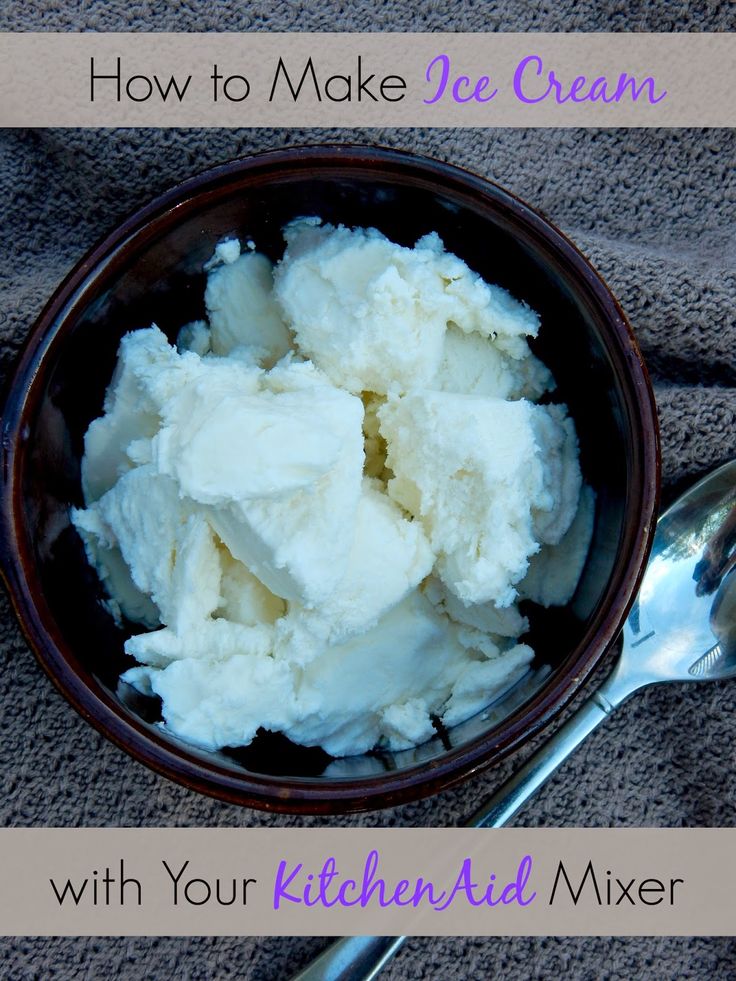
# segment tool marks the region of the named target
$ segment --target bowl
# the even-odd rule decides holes
[[[363,146],[320,146],[279,150],[225,164],[178,185],[124,221],[77,265],[53,296],[32,329],[9,384],[3,414],[0,539],[3,575],[25,637],[48,675],[76,709],[103,734],[147,766],[191,788],[231,802],[274,811],[306,813],[342,813],[388,806],[436,793],[499,761],[541,730],[571,700],[615,640],[634,597],[651,546],[659,484],[658,436],[653,393],[629,324],[606,284],[569,240],[536,211],[505,190],[455,166],[397,151]],[[411,245],[423,234],[437,230],[446,246],[490,282],[499,283],[540,312],[543,326],[534,350],[550,367],[578,428],[582,471],[597,493],[595,529],[587,562],[573,600],[561,610],[532,610],[530,638],[540,666],[491,709],[409,751],[372,753],[333,762],[321,749],[297,747],[281,736],[261,732],[248,748],[205,753],[167,734],[156,725],[160,706],[118,681],[132,661],[122,653],[125,635],[101,606],[101,587],[69,518],[69,505],[81,505],[80,468],[84,432],[100,411],[123,333],[156,322],[172,340],[181,325],[203,314],[204,266],[218,240],[232,234],[251,239],[274,260],[283,252],[281,228],[291,218],[314,213],[331,222],[376,227],[400,244]]]

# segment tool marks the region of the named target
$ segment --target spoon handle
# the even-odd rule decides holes
[[[615,706],[599,690],[587,699],[580,707],[511,777],[464,822],[463,826],[476,828],[489,827],[501,827],[508,823],[530,798],[593,730],[609,715]]]
[[[292,977],[290,981],[373,981],[406,940],[406,937],[387,937],[357,936],[355,937],[344,937],[335,942],[308,964],[306,968]]]
[[[535,752],[525,764],[504,783],[462,826],[468,827],[500,827],[505,825],[591,732],[605,719],[622,699],[615,697],[607,682],[581,705],[562,727]],[[335,942],[301,972],[293,976],[292,981],[372,981],[404,943],[406,937],[347,937]],[[604,693],[608,689],[611,700]]]

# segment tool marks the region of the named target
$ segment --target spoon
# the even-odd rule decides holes
[[[574,750],[611,712],[634,692],[653,683],[723,680],[736,676],[736,460],[721,466],[685,493],[659,518],[652,550],[639,593],[624,626],[622,650],[610,676],[562,727],[463,824],[467,827],[500,827],[506,824]],[[406,937],[348,937],[336,941],[291,981],[372,981],[404,943]]]

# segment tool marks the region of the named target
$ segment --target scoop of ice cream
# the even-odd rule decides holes
[[[537,333],[539,322],[536,314],[499,287],[490,287],[460,259],[445,252],[438,235],[424,236],[413,249],[397,245],[375,230],[315,225],[313,220],[301,220],[286,228],[287,251],[276,272],[276,296],[294,332],[298,348],[340,386],[352,392],[399,393],[429,385],[439,373],[441,384],[463,384],[463,372],[479,349],[484,362],[474,380],[480,375],[489,394],[489,380],[494,393],[506,397],[513,388],[538,392],[549,385],[549,375],[535,359],[522,367],[522,360],[531,358],[526,338]],[[467,342],[467,354],[458,336],[473,333],[486,344]],[[508,361],[516,360],[515,378],[506,378]]]
[[[539,549],[539,533],[561,537],[574,518],[581,481],[573,433],[560,407],[538,406],[525,400],[516,401],[422,390],[388,400],[378,413],[382,432],[388,444],[387,467],[395,474],[388,484],[388,494],[422,523],[436,556],[439,578],[464,602],[508,606],[516,596],[514,586],[526,573],[530,556]]]
[[[204,749],[248,744],[262,727],[340,756],[381,746],[402,750],[432,736],[437,718],[452,726],[487,705],[523,677],[534,655],[519,641],[529,626],[516,605],[517,594],[544,604],[565,602],[574,591],[592,529],[592,494],[581,486],[575,430],[563,407],[533,404],[554,382],[528,345],[540,326],[537,315],[498,286],[491,286],[429,234],[412,249],[391,242],[375,230],[336,228],[307,218],[286,228],[287,250],[274,275],[270,260],[232,239],[219,243],[209,264],[205,302],[208,318],[184,325],[174,348],[156,326],[124,336],[102,416],[88,428],[81,471],[86,507],[72,510],[72,519],[109,595],[108,610],[147,627],[127,639],[124,649],[139,662],[123,679],[161,700],[165,728]]]
[[[205,302],[211,330],[210,346],[213,353],[224,356],[241,346],[253,349],[261,366],[270,367],[291,349],[291,336],[273,296],[273,268],[266,256],[253,252],[247,252],[234,259],[229,255],[227,261],[213,269],[208,277],[205,295]]]

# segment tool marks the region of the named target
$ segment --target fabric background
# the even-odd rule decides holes
[[[704,472],[736,455],[736,136],[733,131],[572,130],[528,131],[397,130],[87,131],[0,132],[0,289],[0,370],[3,376],[50,292],[82,254],[123,216],[177,180],[238,155],[288,144],[342,139],[416,149],[489,176],[542,210],[586,252],[617,294],[633,323],[655,383],[662,429],[665,502]],[[425,802],[338,821],[273,817],[202,798],[147,771],[95,733],[50,686],[27,649],[4,596],[0,597],[0,723],[2,732],[0,818],[3,826],[254,826],[269,825],[440,826],[456,824],[517,765],[525,753],[458,789]],[[536,797],[516,823],[533,826],[733,826],[736,801],[736,756],[733,737],[736,685],[672,686],[640,693],[594,734]],[[727,3],[585,2],[470,4],[376,2],[250,3],[187,0],[178,4],[69,1],[5,2],[0,11],[0,30],[371,30],[726,30],[734,27],[734,7]],[[530,978],[736,978],[736,945],[730,939],[547,939],[413,939],[383,974],[388,981],[498,978],[507,981]],[[188,981],[282,981],[324,946],[319,938],[24,939],[2,940],[2,978],[86,981],[104,977]]]

